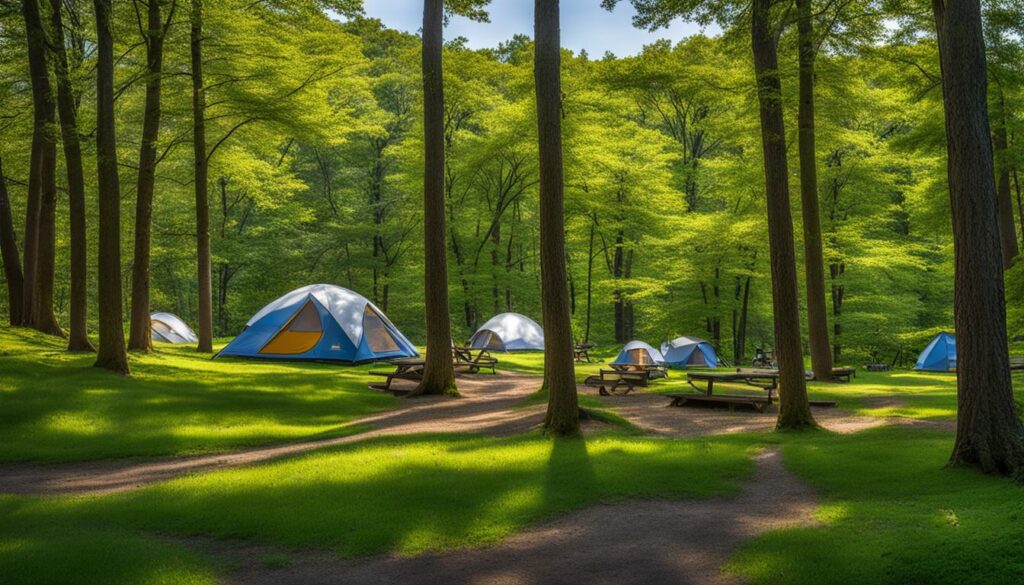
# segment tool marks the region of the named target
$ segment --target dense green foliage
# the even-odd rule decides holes
[[[211,183],[215,329],[218,335],[235,335],[254,310],[288,290],[316,281],[354,288],[376,302],[414,340],[422,340],[422,128],[418,39],[360,16],[342,17],[355,3],[250,3],[228,0],[206,6],[206,69]],[[568,264],[575,336],[600,341],[637,337],[654,343],[681,333],[711,339],[724,357],[745,361],[755,346],[772,346],[770,286],[756,102],[749,58],[743,45],[729,35],[658,42],[632,57],[565,55],[564,68]],[[826,269],[841,360],[909,361],[935,331],[952,327],[952,262],[937,51],[930,36],[866,26],[842,29],[823,46],[817,61],[818,143]],[[532,83],[532,42],[517,36],[493,50],[469,50],[462,39],[450,39],[446,51],[448,210],[452,324],[456,339],[464,338],[496,311],[515,310],[539,318],[536,147]],[[163,126],[160,130],[152,261],[152,309],[172,311],[195,323],[196,307],[187,6],[182,5],[171,24],[167,43]],[[0,158],[12,195],[16,225],[21,229],[31,126],[23,27],[17,10],[0,10],[0,102],[4,107]],[[143,104],[145,55],[131,4],[115,3],[119,140],[125,218],[132,217]],[[999,119],[1009,129],[1010,147],[996,155],[1012,166],[1023,160],[1019,17],[998,13],[988,19]],[[81,134],[90,136],[95,125],[91,13],[77,2],[78,10],[70,23],[72,77],[80,97]],[[61,187],[58,215],[57,312],[67,322],[68,242],[66,191]],[[796,32],[786,29],[781,47],[787,123],[796,140]],[[1024,273],[1019,265],[1009,273],[1011,336],[1024,333]],[[123,240],[125,287],[131,268],[131,222],[126,220]],[[95,214],[95,173],[87,172],[90,227]],[[95,144],[84,139],[86,170],[95,168]],[[96,229],[90,230],[90,271],[94,271]],[[474,15],[478,2],[452,8]]]

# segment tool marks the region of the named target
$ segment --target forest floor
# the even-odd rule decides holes
[[[1024,559],[1015,545],[1024,537],[1024,502],[1019,485],[942,465],[950,447],[955,409],[955,377],[907,372],[863,375],[848,385],[810,384],[812,397],[838,399],[841,408],[814,412],[829,433],[770,434],[775,415],[668,407],[663,393],[685,388],[679,373],[638,395],[602,397],[584,393],[580,402],[593,416],[582,439],[552,441],[535,430],[543,414],[536,355],[502,356],[502,366],[519,372],[459,379],[464,398],[396,399],[366,390],[367,368],[215,361],[177,348],[161,347],[155,355],[133,357],[134,377],[118,378],[88,368],[88,356],[69,356],[52,340],[20,331],[0,331],[0,571],[26,583],[394,582],[533,583],[551,582],[824,583],[874,582],[1005,583],[1024,576]]]

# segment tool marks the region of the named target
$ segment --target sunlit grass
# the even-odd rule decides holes
[[[65,353],[63,340],[21,330],[0,329],[0,461],[63,461],[130,456],[177,455],[216,452],[248,446],[346,434],[355,430],[344,425],[354,419],[385,409],[397,403],[393,397],[368,390],[366,373],[372,366],[348,367],[334,365],[285,363],[221,359],[211,360],[209,354],[196,354],[194,348],[160,344],[152,354],[131,354],[132,375],[126,378],[92,367],[94,355]]]
[[[199,562],[172,540],[192,535],[245,541],[287,549],[328,549],[347,557],[392,552],[408,555],[493,544],[528,525],[590,504],[633,498],[696,498],[733,494],[752,470],[749,442],[676,441],[609,435],[584,439],[553,440],[532,434],[518,438],[492,439],[468,436],[429,436],[380,439],[267,464],[188,477],[125,494],[74,498],[0,497],[0,575],[21,575],[24,582],[64,582],[77,565],[85,575],[98,576],[74,582],[121,583],[158,582],[148,571],[156,567],[187,582],[207,583],[217,563]]]
[[[963,583],[998,585],[1023,582],[1024,566],[1021,544],[1024,540],[1024,487],[1008,480],[982,475],[972,470],[943,468],[952,444],[950,433],[894,428],[884,428],[851,435],[788,436],[783,448],[786,465],[818,489],[824,500],[816,515],[821,525],[774,532],[753,541],[728,566],[757,584],[813,585],[860,583],[898,584],[917,583],[957,585]]]

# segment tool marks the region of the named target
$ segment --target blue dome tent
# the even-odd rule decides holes
[[[360,363],[383,359],[419,356],[416,348],[387,318],[382,312],[363,296],[344,288],[325,284],[318,284],[304,287],[291,292],[270,303],[254,315],[240,334],[216,355],[268,359]]]
[[[935,336],[920,355],[915,365],[914,370],[944,372],[955,371],[957,366],[956,345],[956,337],[948,332],[942,332]]]
[[[661,349],[665,365],[675,368],[696,367],[707,367],[714,368],[718,366],[719,360],[713,346],[703,339],[683,336],[662,344]]]
[[[645,342],[635,340],[626,344],[622,349],[620,353],[612,363],[618,365],[656,365],[664,363],[664,357],[660,351]]]

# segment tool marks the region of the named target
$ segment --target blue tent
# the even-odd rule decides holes
[[[674,368],[695,367],[717,367],[719,362],[717,355],[712,345],[703,339],[683,336],[662,344],[661,351],[666,365]]]
[[[387,318],[380,310],[364,297],[350,290],[331,285],[318,284],[300,288],[279,298],[266,306],[250,319],[243,331],[216,355],[270,359],[326,361],[357,363],[419,355],[415,347]]]
[[[623,348],[620,353],[612,363],[618,365],[654,365],[664,363],[664,358],[659,350],[642,341],[635,340],[626,344]]]
[[[942,332],[935,336],[920,355],[915,365],[915,370],[944,372],[955,371],[957,366],[956,345],[956,339],[954,335],[946,332]]]

